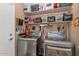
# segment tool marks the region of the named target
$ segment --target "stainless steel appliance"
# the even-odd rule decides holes
[[[58,32],[59,31],[54,31],[52,32],[48,32],[48,40],[59,41],[66,41],[67,40],[66,35],[66,33],[62,31]]]
[[[19,37],[18,44],[18,56],[36,56],[36,48],[37,42],[36,42],[38,38],[30,37],[29,38]]]
[[[48,40],[44,42],[46,43],[45,46],[45,55],[48,56],[74,56],[75,55],[74,50],[74,44],[72,42],[68,42],[64,41],[66,42],[58,41],[52,41]]]

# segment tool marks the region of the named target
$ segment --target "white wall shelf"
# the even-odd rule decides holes
[[[72,8],[72,6],[66,6],[68,7],[63,7],[51,9],[43,11],[39,11],[29,12],[24,11],[24,14],[27,15],[31,16],[34,15],[44,14],[53,13],[60,12],[69,11],[70,12]]]
[[[63,23],[63,24],[67,23],[71,23],[73,21],[54,21],[56,22],[51,22],[52,24],[56,24]],[[28,22],[28,25],[38,25],[45,24],[49,24],[47,23],[33,23],[29,24]]]

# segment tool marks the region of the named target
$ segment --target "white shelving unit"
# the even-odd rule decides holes
[[[54,13],[65,12],[72,13],[71,10],[72,10],[72,6],[68,6],[66,7],[62,7],[50,9],[42,11],[27,12],[25,10],[24,13],[27,17],[27,14],[30,18],[31,16],[36,17],[38,14],[38,16],[41,15],[49,14]],[[67,24],[67,40],[69,36],[69,23],[70,25],[72,21],[56,21],[51,23],[53,24],[51,25],[56,24]],[[34,25],[38,25],[36,26],[41,25],[45,25],[49,26],[47,24],[49,23],[31,23],[33,24],[28,24],[29,26]]]
[[[53,13],[60,12],[69,11],[70,12],[72,8],[72,6],[68,6],[66,7],[62,7],[50,9],[42,11],[40,11],[28,12],[24,11],[24,14],[27,15],[31,16],[34,15],[44,14]]]
[[[57,21],[53,22],[50,23],[54,24],[63,23],[71,23],[71,21]],[[47,23],[33,23],[31,24],[27,24],[30,25],[36,25],[45,24],[49,24]]]

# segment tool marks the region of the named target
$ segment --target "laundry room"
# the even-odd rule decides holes
[[[16,22],[16,44],[17,42],[16,47],[17,55],[20,56],[75,56],[79,55],[79,35],[78,37],[79,33],[79,10],[78,12],[79,8],[79,4],[77,3],[37,3],[39,4],[35,3],[16,3],[15,6]]]

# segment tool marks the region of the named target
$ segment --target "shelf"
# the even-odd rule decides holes
[[[58,12],[69,11],[70,12],[72,8],[72,6],[66,6],[68,7],[63,7],[51,9],[43,11],[39,11],[29,12],[25,12],[24,10],[24,14],[31,16],[32,15],[36,15],[43,14],[54,13]]]
[[[71,23],[71,21],[59,21],[55,22],[50,22],[53,24],[65,23]],[[38,25],[45,24],[49,24],[47,23],[33,23],[31,24],[27,24],[30,25]]]
[[[27,25],[37,25],[46,24],[48,23],[34,23],[30,24]]]
[[[64,23],[71,23],[71,21],[56,21],[58,22],[53,22],[53,24]]]

